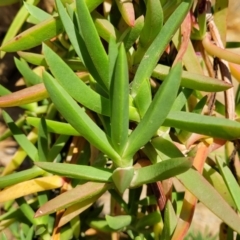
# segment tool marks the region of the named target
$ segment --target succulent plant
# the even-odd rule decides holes
[[[9,29],[0,48],[2,57],[6,52],[17,52],[20,59],[15,58],[15,64],[24,79],[26,88],[13,93],[1,86],[0,106],[4,108],[18,106],[24,109],[24,114],[15,123],[7,111],[2,113],[8,128],[0,140],[12,135],[20,147],[6,167],[2,170],[0,180],[0,202],[4,204],[5,213],[0,216],[0,229],[10,228],[16,239],[118,239],[122,238],[137,239],[183,239],[188,231],[197,202],[200,201],[225,223],[229,230],[240,234],[240,217],[236,214],[240,211],[239,167],[238,158],[240,130],[238,119],[239,88],[235,98],[230,74],[239,80],[239,56],[225,49],[226,44],[226,28],[217,26],[215,22],[226,21],[226,1],[218,0],[212,13],[210,2],[186,0],[181,1],[151,0],[120,1],[86,0],[56,0],[56,10],[50,14],[37,7],[39,1],[29,0],[24,3]],[[101,217],[102,207],[96,203],[106,192],[110,192],[111,206],[108,213]],[[26,158],[30,158],[32,163],[26,170],[18,171],[19,167]],[[216,97],[217,92],[225,92],[224,102],[220,102]],[[41,45],[40,53],[31,49]],[[177,189],[177,182],[184,186],[183,190]],[[145,185],[148,191],[141,195]],[[0,0],[0,6],[8,3]],[[30,28],[25,22],[32,23]]]

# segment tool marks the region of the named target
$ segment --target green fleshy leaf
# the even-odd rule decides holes
[[[205,163],[204,165],[203,174],[204,178],[214,187],[225,200],[228,204],[234,208],[236,208],[236,206],[232,197],[224,181],[222,176],[216,170]]]
[[[43,42],[52,38],[63,32],[63,27],[61,21],[58,17],[53,17],[51,18],[46,20],[32,27],[21,33],[9,41],[2,45],[0,49],[1,51],[12,52],[20,51],[28,49],[35,47],[39,45]]]
[[[202,75],[185,71],[183,71],[182,76],[181,82],[181,86],[192,89],[209,92],[214,92],[223,91],[228,89],[232,87],[231,85],[222,81]],[[161,80],[165,79],[165,77],[169,74],[169,70],[170,68],[166,66],[158,64],[154,70],[153,71],[152,76],[157,78]]]
[[[41,120],[39,124],[39,128],[38,143],[38,150],[39,160],[42,161],[47,161],[48,159],[48,134],[47,129],[46,122],[44,118],[41,118]]]
[[[77,131],[68,123],[59,122],[51,120],[46,120],[47,130],[48,132],[53,133],[64,135],[77,136],[81,136],[79,132]],[[39,127],[39,124],[41,120],[40,118],[31,117],[27,117],[26,119],[27,123],[37,128]]]
[[[152,101],[152,98],[151,87],[148,79],[144,80],[146,81],[143,81],[139,89],[138,94],[134,99],[134,105],[136,106],[141,117],[143,117],[145,114]]]
[[[110,170],[106,169],[101,169],[90,166],[79,165],[73,164],[52,163],[44,162],[40,162],[36,163],[36,165],[41,168],[48,172],[62,176],[63,176],[76,179],[83,179],[91,181],[106,182],[112,182],[111,177],[112,173]]]
[[[126,144],[128,139],[129,113],[128,107],[129,103],[129,99],[128,68],[127,59],[125,51],[123,44],[120,46],[118,55],[116,61],[110,88],[110,92],[111,114],[111,139],[115,150],[121,155]]]
[[[44,45],[43,49],[46,60],[53,74],[62,86],[72,97],[85,106],[90,109],[98,113],[105,115],[110,115],[110,109],[109,100],[95,92],[76,76],[76,75],[66,64],[57,54],[48,47]],[[71,81],[68,80],[71,79]]]
[[[126,168],[126,167],[124,168],[119,168],[115,169],[113,173],[112,174],[112,179],[117,189],[121,194],[129,187],[134,175],[134,169],[132,167]]]
[[[19,206],[20,209],[23,215],[34,225],[39,225],[41,224],[41,220],[39,219],[34,218],[34,212],[32,208],[26,201],[22,196],[21,198],[17,198],[16,201]]]
[[[12,118],[4,111],[3,112],[3,117],[8,126],[12,133],[14,138],[18,143],[24,150],[33,161],[38,161],[38,152],[35,146],[31,142],[31,141],[27,139],[26,135],[20,130],[14,122]]]
[[[158,0],[154,0],[150,1],[147,1],[146,7],[147,7],[146,13],[144,26],[142,30],[140,35],[139,44],[145,47],[150,45],[160,31],[163,25],[163,12],[160,1]]]
[[[240,223],[240,219],[239,217],[234,211],[225,201],[219,194],[204,178],[200,173],[195,170],[191,169],[188,170],[188,171],[184,173],[177,176],[177,177],[182,183],[186,188],[188,190],[195,196],[211,211],[230,227],[238,233],[240,233],[240,228],[239,230]]]
[[[110,38],[116,39],[115,40],[119,38],[120,34],[120,33],[109,21],[96,11],[93,11],[91,14],[93,20],[97,31],[100,37],[104,39],[105,41],[109,42]]]
[[[155,224],[160,222],[161,220],[161,216],[160,212],[156,211],[151,213],[150,213],[147,215],[145,215],[141,218],[140,218],[136,224],[136,228],[140,230],[141,229],[145,228],[147,226],[153,226]]]
[[[1,135],[0,137],[0,141],[2,141],[8,138],[8,137],[12,136],[12,133],[10,129],[8,127]],[[15,121],[16,126],[20,128],[22,127],[25,122],[26,118],[25,120],[25,116],[20,117],[18,120]]]
[[[29,180],[41,175],[42,175],[46,172],[45,171],[37,167],[33,167],[33,168],[25,170],[19,172],[13,173],[12,174],[0,177],[0,189],[13,185],[17,183]]]
[[[172,158],[182,157],[184,156],[180,150],[173,144],[173,142],[162,137],[157,137],[153,139],[152,139],[151,143],[155,149],[156,149],[165,155]]]
[[[127,51],[131,48],[137,39],[138,39],[144,25],[144,18],[145,17],[141,16],[140,17],[136,19],[135,24],[133,27],[127,29],[125,33],[120,37],[119,41],[121,41],[123,37],[123,40],[126,50]]]
[[[216,160],[217,164],[222,176],[223,176],[224,181],[227,186],[229,191],[231,194],[236,206],[238,211],[240,211],[240,189],[239,185],[236,180],[231,171],[228,167],[227,165],[220,156],[216,156]]]
[[[177,63],[172,69],[165,82],[161,86],[157,92],[152,102],[144,116],[134,131],[130,135],[123,155],[126,159],[130,158],[145,144],[149,141],[159,128],[162,124],[167,116],[176,97],[179,87],[181,78],[182,68],[181,63]]]
[[[33,71],[24,60],[20,61],[16,58],[14,58],[15,64],[20,72],[24,78],[26,82],[27,86],[35,85],[41,83],[42,83],[42,79],[36,74]]]
[[[110,233],[114,230],[110,228],[106,220],[98,219],[96,220],[90,220],[89,222],[89,226],[102,232],[109,233]]]
[[[31,15],[33,17],[36,19],[37,19],[38,23],[46,20],[52,17],[51,15],[39,8],[33,5],[29,4],[26,2],[24,2],[24,5],[28,11]]]
[[[30,52],[23,51],[19,51],[17,52],[19,56],[27,62],[34,65],[47,67],[47,64],[45,60],[43,55],[41,54],[34,53]]]
[[[68,122],[83,136],[92,144],[105,153],[115,161],[120,164],[120,158],[119,156],[110,144],[106,135],[92,120],[85,112],[69,95],[65,90],[65,89],[60,86],[48,73],[44,72],[43,77],[44,83],[47,89],[52,100],[56,107]]]
[[[54,160],[61,151],[69,139],[71,137],[67,135],[60,135],[52,147],[49,151],[48,154],[48,158],[46,159],[50,162],[54,161]]]
[[[171,239],[171,237],[177,224],[177,217],[175,213],[174,209],[170,200],[168,200],[165,208],[164,219],[164,226],[163,231],[161,236],[161,240],[166,240]]]
[[[173,127],[185,130],[191,132],[193,132],[201,134],[212,137],[230,140],[235,139],[240,137],[240,123],[228,119],[209,116],[202,115],[194,113],[182,112],[178,111],[174,111],[169,113],[166,119],[163,124],[164,126]]]
[[[118,49],[118,44],[116,42],[114,38],[110,38],[108,47],[108,51],[109,67],[109,73],[110,85],[113,77],[113,74],[116,62],[116,58],[117,60],[119,50]]]
[[[80,26],[80,32],[84,40],[84,42],[94,65],[101,79],[103,86],[101,86],[105,89],[109,89],[108,68],[108,58],[104,48],[101,42],[95,27],[89,11],[87,8],[85,1],[78,1],[76,2],[77,14]]]
[[[1,44],[0,51],[2,59],[5,54],[6,53],[2,52],[1,51],[6,51],[8,50],[1,48],[5,45],[8,45],[9,42],[11,42],[11,40],[18,32],[21,28],[28,16],[29,15],[28,12],[24,6],[22,6],[15,17],[5,36]],[[27,0],[27,3],[34,4],[38,4],[40,0]],[[12,0],[6,0],[10,3],[14,1]],[[5,2],[5,0],[1,0],[3,5]],[[0,5],[1,7],[1,2]],[[13,51],[15,51],[14,49]]]
[[[106,215],[106,220],[110,228],[114,229],[115,230],[119,230],[130,225],[132,220],[132,216],[131,215],[127,215],[115,216],[113,217],[109,215]]]
[[[70,40],[74,49],[81,60],[83,59],[82,56],[78,42],[76,34],[76,30],[77,31],[71,19],[67,13],[61,1],[62,0],[56,0],[56,4],[58,11],[60,17],[63,25]]]
[[[159,58],[165,49],[170,40],[171,40],[172,36],[176,31],[177,30],[192,4],[192,1],[184,1],[180,3],[180,4],[164,25],[163,27],[146,52],[142,60],[139,65],[133,81],[132,84],[132,94],[134,98],[137,94],[142,82],[150,77],[159,59]]]
[[[147,7],[145,19],[143,28],[140,35],[138,48],[134,56],[134,62],[140,62],[140,61],[150,45],[153,41],[160,31],[163,25],[163,12],[161,4],[159,0],[150,0],[152,1],[147,1],[146,6]]]
[[[150,183],[163,180],[177,175],[182,173],[186,171],[191,167],[192,163],[189,158],[172,158],[174,159],[169,159],[152,165],[135,170],[135,173],[131,183],[131,187],[135,187],[140,186],[144,184]]]

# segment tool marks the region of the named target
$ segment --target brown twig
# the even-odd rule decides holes
[[[222,41],[218,30],[214,22],[212,13],[211,12],[211,2],[208,0],[207,3],[207,23],[211,36],[215,43],[217,47],[224,49],[224,46]],[[226,90],[224,96],[225,96],[226,112],[226,117],[230,119],[235,119],[235,109],[234,92],[233,88],[229,88],[231,89]],[[222,78],[224,82],[232,84],[232,82],[228,64],[228,62],[224,60],[220,60],[219,63],[220,70]]]

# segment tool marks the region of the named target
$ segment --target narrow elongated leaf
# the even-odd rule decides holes
[[[41,120],[39,126],[38,146],[38,156],[40,161],[47,161],[48,159],[48,136],[46,122],[44,118],[41,118]]]
[[[33,5],[29,4],[26,2],[24,2],[24,5],[25,7],[31,15],[33,17],[38,20],[38,23],[42,21],[44,21],[52,17],[51,15],[39,8]]]
[[[181,86],[192,89],[209,92],[214,92],[223,91],[228,89],[232,87],[233,86],[229,84],[222,81],[202,75],[186,71],[183,71],[182,76],[181,82]],[[170,68],[166,66],[158,64],[153,71],[152,76],[157,78],[161,80],[164,80],[167,75],[169,74],[169,70]]]
[[[63,32],[63,27],[61,21],[59,17],[53,17],[51,18],[46,20],[32,27],[18,35],[6,43],[2,45],[0,49],[1,51],[12,52],[29,49],[39,45],[43,42]]]
[[[12,134],[9,128],[8,128],[1,134],[0,139],[0,141],[2,141],[6,139],[11,136],[12,136]],[[25,122],[25,116],[21,116],[23,117],[17,118],[19,119],[15,121],[15,123],[17,126],[17,127],[21,128]]]
[[[15,153],[12,158],[10,162],[5,167],[2,173],[1,172],[1,176],[4,176],[9,174],[16,170],[22,163],[26,157],[27,155],[27,153],[20,147]],[[27,139],[34,144],[37,140],[38,134],[37,136],[36,129],[34,129],[28,134]]]
[[[62,178],[58,176],[49,176],[45,177],[37,178],[31,180],[25,181],[14,185],[4,189],[5,190],[0,191],[0,201],[1,203],[21,197],[42,191],[58,188],[60,188],[63,184],[64,183]]]
[[[225,200],[228,204],[234,208],[236,208],[235,202],[234,201],[232,197],[230,192],[229,192],[228,188],[225,183],[222,176],[220,175],[218,171],[211,167],[207,164],[205,162],[204,166],[203,173],[204,178],[214,187]]]
[[[33,167],[33,168],[18,172],[8,175],[0,177],[0,188],[4,188],[18,183],[24,181],[29,180],[36,177],[41,175],[44,174],[45,171],[37,167]]]
[[[38,217],[44,215],[49,214],[72,205],[78,202],[82,202],[88,199],[90,199],[97,195],[104,193],[110,186],[109,184],[89,182],[82,185],[80,185],[71,190],[68,191],[60,195],[49,201],[44,205],[38,209],[34,217]]]
[[[235,139],[240,137],[240,123],[238,122],[222,118],[220,118],[208,116],[192,113],[176,111],[177,112],[170,112],[167,117],[163,124],[165,126],[173,127],[185,130],[191,132],[202,134],[213,137],[218,138],[230,140]]]
[[[6,107],[21,106],[27,108],[31,107],[32,108],[32,106],[25,104],[33,103],[44,99],[48,97],[49,96],[46,90],[46,89],[42,83],[35,85],[13,93],[0,97],[0,107]],[[31,110],[35,111],[34,110],[34,109]]]
[[[111,83],[110,92],[111,114],[111,139],[115,150],[121,155],[125,146],[127,142],[128,137],[129,115],[128,104],[129,106],[129,101],[128,66],[127,59],[123,43],[120,47],[118,55],[113,73],[113,77]]]
[[[152,165],[135,170],[135,173],[133,179],[131,183],[131,187],[135,187],[140,186],[144,184],[150,183],[163,180],[174,176],[184,172],[188,170],[191,167],[192,163],[189,158],[174,158],[172,159],[166,160]]]
[[[153,0],[149,1],[149,0],[145,3],[147,8],[145,17],[144,26],[142,30],[140,35],[138,48],[135,55],[134,56],[134,61],[135,63],[140,62],[140,61],[150,45],[153,41],[160,31],[163,25],[163,12],[161,4],[162,3],[158,0]]]
[[[54,160],[61,151],[67,142],[69,140],[70,136],[64,135],[60,135],[52,147],[49,151],[48,154],[48,158],[46,159],[50,162],[54,161]]]
[[[106,220],[110,228],[111,228],[115,230],[119,230],[125,227],[129,226],[132,220],[132,216],[131,215],[127,215],[115,216],[113,217],[109,215],[106,215]]]
[[[64,8],[63,4],[60,0],[56,0],[56,4],[58,11],[60,17],[62,21],[62,23],[66,31],[74,49],[81,60],[83,59],[82,56],[78,43],[77,37],[76,34],[76,30],[73,23],[71,19],[67,13],[67,12]]]
[[[46,120],[47,130],[49,132],[65,135],[80,136],[80,133],[75,130],[69,123],[64,123],[51,120]],[[26,119],[27,123],[37,128],[39,127],[39,124],[41,120],[40,118],[31,117],[27,117]]]
[[[163,11],[161,6],[161,2],[158,0],[153,0],[151,1],[147,1],[146,6],[147,7],[145,19],[144,26],[142,30],[140,35],[139,44],[143,46],[144,47],[149,46],[158,34],[160,31],[163,25]]]
[[[180,83],[181,77],[182,68],[181,63],[177,63],[172,69],[166,80],[159,89],[156,94],[152,102],[143,118],[140,122],[135,130],[130,134],[124,153],[124,158],[132,158],[136,151],[139,149],[150,140],[157,130],[162,124],[167,116],[176,97]]]
[[[151,143],[153,146],[153,147],[167,156],[173,158],[182,157],[184,156],[182,152],[173,144],[173,142],[166,139],[162,137],[155,137],[151,142]]]
[[[16,125],[11,117],[4,111],[3,112],[3,117],[8,126],[11,131],[13,135],[13,136],[20,146],[25,150],[28,155],[33,161],[37,161],[38,160],[38,156],[36,147],[28,140],[26,136]]]
[[[20,72],[24,78],[28,86],[34,85],[42,83],[42,79],[31,69],[30,68],[24,60],[20,61],[16,58],[14,58],[15,64]]]
[[[180,4],[164,25],[163,27],[152,43],[149,47],[142,60],[138,68],[133,81],[132,84],[132,94],[134,98],[137,94],[142,82],[150,77],[159,59],[159,58],[165,49],[170,40],[171,40],[172,36],[180,25],[185,17],[190,7],[191,7],[192,1],[184,1],[180,3]]]
[[[238,211],[240,211],[240,189],[239,185],[233,175],[231,171],[223,160],[220,156],[216,156],[217,162],[216,160],[219,169],[228,188],[236,205]]]
[[[188,171],[184,173],[177,176],[177,177],[190,192],[195,196],[211,211],[230,227],[238,233],[240,233],[239,224],[240,226],[240,219],[239,217],[234,211],[225,201],[213,187],[203,178],[201,174],[196,171],[192,169],[189,169]]]
[[[48,67],[48,66],[45,60],[44,55],[40,54],[39,54],[28,52],[19,51],[17,52],[20,57],[29,63],[34,65]],[[64,59],[64,60],[71,69],[75,71],[75,70],[79,71],[83,71],[83,72],[87,71],[86,67],[83,65],[82,61],[81,61],[77,59]]]
[[[138,94],[134,99],[134,104],[137,108],[140,115],[142,117],[144,116],[147,110],[150,105],[152,100],[152,96],[150,83],[148,79],[146,79],[146,80],[142,82],[142,84],[139,89]]]
[[[132,1],[133,0],[126,1],[116,0],[116,3],[121,14],[126,23],[131,27],[133,27],[135,23],[135,16],[134,7]]]
[[[39,225],[41,224],[40,219],[35,219],[34,216],[34,212],[32,208],[26,201],[24,198],[20,198],[16,199],[16,201],[18,205],[20,210],[25,217],[34,225]]]
[[[41,54],[34,53],[30,52],[23,51],[19,51],[17,52],[19,56],[27,62],[34,65],[41,66],[39,65],[47,67],[47,64],[45,60],[43,55]]]
[[[130,48],[131,48],[137,39],[138,39],[144,25],[144,18],[145,17],[141,16],[140,17],[136,19],[135,24],[134,26],[126,30],[126,33],[121,36],[119,40],[121,40],[123,36],[123,40],[123,41],[127,52]]]
[[[118,58],[118,52],[119,52],[117,43],[116,42],[114,39],[115,38],[110,38],[108,47],[108,51],[109,67],[109,73],[110,85],[113,77],[113,72],[115,67],[117,56]]]
[[[0,51],[14,52],[16,51],[28,49],[39,45],[43,42],[54,37],[63,31],[63,27],[61,22],[58,17],[53,17],[45,21],[44,21],[37,25],[30,28],[12,39],[11,38],[15,36],[17,32],[24,22],[26,18],[28,13],[24,6],[22,8],[24,12],[20,11],[15,19],[16,19],[12,25],[12,30],[8,32],[8,33],[5,37],[5,39],[1,46]],[[89,10],[90,11],[94,10],[103,0],[99,0],[95,1],[87,0],[86,4]],[[35,4],[39,2],[39,0],[31,0],[27,1],[30,3],[34,2]],[[11,40],[7,42],[10,38]]]
[[[39,167],[51,173],[71,178],[82,179],[94,181],[111,182],[111,178],[110,180],[112,174],[110,170],[104,169],[100,169],[90,166],[78,165],[74,164],[50,163],[44,162],[40,162],[35,164]]]
[[[133,167],[126,168],[126,167],[124,168],[119,168],[115,169],[113,173],[112,174],[112,179],[117,189],[121,194],[129,187],[134,175],[134,171]]]
[[[80,26],[80,31],[85,43],[93,63],[104,85],[103,87],[107,89],[109,89],[108,67],[108,58],[97,32],[93,22],[89,11],[87,8],[85,1],[78,1],[76,2],[77,14]]]
[[[166,240],[171,239],[171,236],[177,224],[177,217],[175,213],[174,209],[170,200],[168,200],[166,206],[164,216],[164,226],[161,238],[161,240]]]
[[[147,226],[153,226],[155,224],[159,223],[161,220],[161,213],[157,211],[150,213],[147,215],[145,215],[141,218],[140,218],[136,224],[136,228],[140,230],[141,229],[145,228]]]
[[[98,195],[92,196],[92,197],[85,200],[79,202],[68,207],[62,216],[59,222],[58,227],[60,227],[64,225],[70,221],[75,217],[78,216],[84,211],[88,208],[94,203],[95,203],[102,194],[101,191]]]
[[[93,11],[91,14],[92,17],[97,31],[100,37],[104,39],[105,41],[109,42],[110,37],[111,38],[114,38],[115,40],[119,38],[120,34],[120,33],[109,21],[96,11]]]
[[[120,158],[119,156],[112,147],[109,142],[105,134],[92,120],[85,112],[82,108],[77,105],[77,104],[69,95],[51,76],[45,72],[43,76],[44,83],[50,95],[52,100],[56,107],[68,122],[83,136],[92,144],[105,153],[115,161],[119,162]]]
[[[46,60],[53,74],[62,86],[72,97],[85,106],[90,109],[104,115],[110,115],[110,107],[109,100],[103,97],[94,91],[78,78],[75,73],[71,70],[61,58],[48,47],[44,45],[43,49]],[[71,79],[71,81],[68,80]]]
[[[7,32],[1,44],[4,45],[17,34],[27,18],[29,14],[27,10],[26,10],[24,6],[22,6],[15,17],[10,27],[9,27]],[[40,0],[27,0],[27,3],[34,4],[38,4]],[[2,49],[1,47],[0,50],[0,51],[2,59],[5,54],[6,53],[2,52],[1,53]],[[4,2],[5,2],[5,0],[1,0]],[[11,3],[11,0],[10,1]]]

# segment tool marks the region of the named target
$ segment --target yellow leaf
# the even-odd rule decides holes
[[[21,197],[38,192],[39,192],[52,189],[59,188],[63,185],[64,181],[63,181],[62,177],[57,176],[53,175],[55,176],[50,176],[38,178],[19,183],[4,189],[5,190],[0,191],[0,202],[2,203],[11,200]]]

